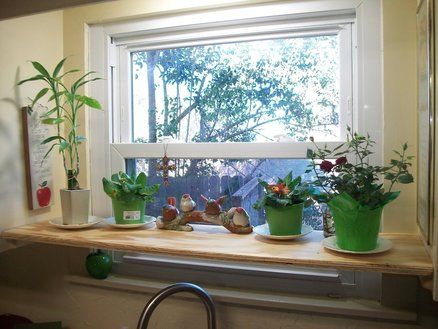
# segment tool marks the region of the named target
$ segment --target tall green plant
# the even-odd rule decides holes
[[[80,161],[78,147],[86,138],[78,134],[78,115],[80,110],[86,105],[93,109],[102,109],[100,103],[96,100],[92,98],[78,93],[78,89],[89,83],[101,79],[92,75],[96,72],[91,71],[82,75],[69,86],[64,83],[64,79],[78,72],[78,69],[73,69],[66,72],[62,73],[63,66],[67,58],[64,58],[57,64],[52,73],[40,63],[35,61],[31,62],[38,74],[34,76],[19,82],[18,85],[34,81],[41,81],[46,86],[38,91],[34,98],[32,99],[31,108],[45,95],[49,95],[48,102],[54,105],[41,115],[41,123],[56,126],[56,135],[51,136],[44,140],[41,144],[52,144],[44,157],[45,160],[53,149],[57,148],[62,155],[64,168],[67,178],[67,185],[69,190],[74,190],[79,189],[78,177],[80,169]]]

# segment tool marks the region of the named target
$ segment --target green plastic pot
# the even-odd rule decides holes
[[[145,209],[146,201],[138,201],[126,202],[112,199],[112,203],[115,220],[116,224],[136,224],[145,222]]]
[[[351,251],[367,251],[375,249],[377,245],[378,236],[380,228],[383,206],[375,209],[369,209],[365,207],[355,207],[353,208],[336,200],[339,196],[328,203],[333,219],[335,227],[336,242],[339,248]]]
[[[302,222],[304,203],[299,204],[291,205],[277,208],[265,205],[266,218],[269,228],[271,235],[276,235],[280,236],[301,234]]]

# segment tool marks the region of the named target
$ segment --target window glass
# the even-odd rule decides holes
[[[201,194],[209,198],[217,198],[223,195],[227,197],[222,209],[227,210],[232,207],[244,207],[249,214],[253,226],[265,223],[265,216],[263,211],[256,210],[251,207],[263,194],[263,189],[258,183],[258,179],[274,181],[279,177],[284,177],[292,169],[294,176],[302,175],[303,180],[308,181],[313,179],[312,174],[305,173],[310,161],[306,159],[249,159],[241,160],[235,159],[231,160],[217,159],[172,159],[171,162],[176,164],[176,171],[169,173],[170,186],[163,186],[162,172],[157,172],[155,168],[160,159],[146,159],[132,159],[127,161],[127,171],[145,172],[149,178],[148,184],[158,183],[162,185],[156,198],[156,202],[147,205],[147,214],[154,216],[161,215],[162,206],[167,203],[168,196],[174,196],[179,200],[183,194],[189,193],[197,205],[198,210],[204,210],[204,202],[201,198]],[[315,229],[322,230],[322,219],[317,205],[305,208],[303,221]]]
[[[336,141],[340,139],[339,35],[327,35],[240,42],[159,50],[138,51],[131,53],[131,60],[133,128],[132,142],[156,142],[163,136],[170,136],[174,139],[183,142],[267,142],[287,140],[302,141],[312,135],[319,140]]]

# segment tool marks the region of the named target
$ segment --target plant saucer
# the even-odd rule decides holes
[[[351,254],[372,254],[381,253],[386,251],[392,248],[392,243],[390,240],[380,237],[379,236],[377,242],[377,246],[375,249],[366,251],[357,251],[347,250],[339,248],[339,247],[336,242],[336,236],[326,237],[322,242],[323,246],[328,249],[331,250],[342,253]]]
[[[117,228],[127,229],[143,227],[144,226],[152,227],[154,222],[156,221],[156,217],[150,216],[145,215],[144,218],[145,218],[145,222],[144,223],[126,224],[118,224],[115,222],[115,218],[113,217],[106,218],[106,223],[112,227]]]
[[[49,220],[49,224],[58,228],[65,229],[75,230],[76,229],[81,229],[89,227],[94,225],[104,220],[105,219],[100,217],[94,216],[90,216],[88,217],[88,221],[87,223],[75,224],[63,224],[63,218],[61,217],[55,219]]]
[[[264,238],[274,240],[291,240],[299,238],[308,234],[312,232],[313,230],[314,229],[310,226],[302,223],[302,227],[301,234],[293,235],[286,235],[282,236],[276,235],[272,235],[270,234],[269,227],[267,223],[260,225],[254,227],[253,231],[258,235]]]

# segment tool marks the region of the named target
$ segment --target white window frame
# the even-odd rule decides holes
[[[381,7],[380,0],[326,0],[257,5],[160,16],[120,23],[92,25],[89,30],[89,69],[101,73],[107,82],[105,86],[96,84],[89,86],[89,94],[101,100],[106,111],[102,112],[90,111],[90,144],[92,203],[92,211],[94,215],[107,216],[111,214],[111,204],[101,187],[101,178],[119,170],[124,170],[126,159],[135,157],[160,158],[163,154],[163,146],[159,144],[126,144],[130,135],[129,127],[131,108],[126,88],[120,88],[117,84],[121,74],[127,74],[129,68],[117,65],[121,62],[127,63],[125,56],[133,49],[133,44],[142,43],[142,48],[157,48],[172,45],[202,44],[207,39],[221,41],[251,39],[255,33],[258,39],[262,35],[278,34],[281,28],[285,34],[310,35],[321,29],[335,33],[351,22],[351,16],[355,17],[349,37],[340,39],[353,44],[351,56],[353,65],[352,70],[343,70],[342,74],[355,77],[351,85],[351,90],[345,87],[340,88],[353,97],[341,96],[342,101],[341,108],[347,114],[340,117],[347,118],[341,125],[351,124],[358,132],[372,132],[373,137],[381,148],[377,150],[373,162],[382,163],[382,108]],[[201,154],[206,158],[305,158],[310,143],[225,143],[169,144],[167,151],[170,158],[195,158]],[[182,28],[186,31],[176,39],[171,33]],[[110,91],[119,89],[120,92],[111,93]],[[255,21],[264,22],[254,26]],[[329,142],[330,147],[338,144]]]

